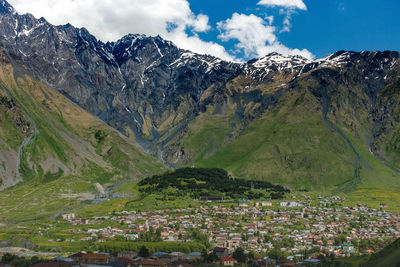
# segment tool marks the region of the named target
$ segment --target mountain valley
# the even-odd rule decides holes
[[[180,48],[160,37],[130,34],[115,42],[102,43],[84,28],[76,28],[70,24],[54,26],[43,18],[37,19],[29,14],[19,14],[4,0],[0,6],[0,44],[2,48],[1,91],[0,173],[3,189],[24,181],[41,185],[61,178],[90,180],[106,186],[159,173],[169,168],[188,166],[226,169],[233,177],[263,180],[283,185],[295,190],[320,190],[338,193],[362,190],[399,190],[400,133],[399,122],[400,66],[399,53],[394,51],[372,52],[339,51],[324,58],[312,60],[297,56],[286,56],[274,53],[242,63],[228,62],[211,56],[197,54]]]

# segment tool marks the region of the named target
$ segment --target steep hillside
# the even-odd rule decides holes
[[[174,44],[159,37],[149,37],[142,35],[127,35],[117,42],[105,44],[99,41],[84,28],[78,29],[69,24],[62,26],[53,26],[43,18],[35,19],[31,14],[21,15],[9,8],[0,15],[0,41],[7,51],[11,51],[21,59],[26,67],[39,78],[91,113],[97,116],[118,130],[135,139],[148,150],[157,152],[157,143],[161,136],[165,137],[176,135],[199,110],[198,100],[204,91],[212,85],[217,86],[237,75],[242,65],[222,61],[214,57],[199,55],[177,48]]]
[[[371,256],[371,258],[365,264],[361,265],[363,266],[390,267],[399,267],[400,265],[400,239],[399,239],[394,242],[379,252]]]
[[[302,67],[292,66],[277,73],[265,68],[263,74],[258,68],[245,75],[241,75],[226,84],[225,89],[210,93],[211,98],[206,110],[193,120],[180,138],[171,143],[170,161],[183,164],[192,164],[204,167],[218,167],[227,169],[237,176],[260,177],[274,182],[292,185],[299,189],[324,188],[335,186],[340,190],[348,191],[360,188],[399,188],[399,166],[394,160],[399,151],[396,145],[388,146],[379,150],[377,144],[394,143],[398,127],[394,120],[398,119],[396,113],[398,106],[395,99],[399,99],[396,82],[398,75],[398,62],[399,54],[394,52],[370,53],[340,52],[325,59],[312,62],[304,62]],[[252,64],[257,66],[261,62],[271,63],[279,55],[271,55]],[[382,129],[382,124],[391,125],[388,129]],[[289,59],[279,56],[282,62]],[[305,74],[299,73],[308,69]]]
[[[7,212],[13,210],[26,213],[26,208],[34,209],[46,205],[48,209],[52,205],[47,202],[50,198],[57,205],[63,206],[66,200],[87,200],[94,199],[97,194],[94,184],[99,183],[104,186],[162,171],[166,168],[153,157],[145,153],[133,142],[68,100],[63,96],[32,77],[12,55],[8,55],[2,50],[0,54],[0,101],[1,121],[0,140],[1,144],[0,151],[2,189],[24,181],[21,185],[18,185],[4,191],[0,197],[1,207],[0,213]],[[45,208],[39,211],[45,212]]]

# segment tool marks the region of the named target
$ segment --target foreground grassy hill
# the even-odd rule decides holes
[[[363,266],[368,267],[366,266],[385,267],[396,267],[400,266],[400,239],[399,239],[394,242],[379,252],[371,256],[371,257],[366,263],[361,266]]]
[[[5,220],[5,215],[12,217],[19,217],[18,215],[27,214],[27,218],[31,216],[39,216],[63,207],[68,208],[84,201],[94,199],[98,192],[93,184],[98,183],[105,187],[124,180],[140,177],[164,170],[164,165],[143,151],[134,143],[98,119],[77,106],[60,94],[30,76],[12,57],[1,51],[0,74],[0,96],[3,103],[0,107],[1,114],[0,141],[0,164],[2,168],[2,182],[3,186],[21,183],[0,193],[0,217]]]

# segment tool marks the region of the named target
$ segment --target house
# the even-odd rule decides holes
[[[275,263],[279,266],[282,267],[287,267],[296,266],[296,263],[295,262],[283,259],[279,260]]]
[[[140,260],[135,262],[134,265],[134,266],[141,267],[163,267],[167,265],[164,262],[152,260],[144,259],[146,260]]]
[[[199,200],[200,201],[212,202],[216,202],[223,201],[223,197],[219,196],[201,196]]]
[[[169,265],[171,263],[178,260],[176,257],[172,256],[169,254],[164,254],[154,255],[154,253],[152,257],[158,260],[159,261],[163,262]]]
[[[342,247],[344,251],[352,253],[354,250],[354,245],[350,243],[344,243],[342,246]]]
[[[275,267],[276,265],[276,260],[274,259],[269,258],[265,258],[264,260],[265,264],[266,267]]]
[[[82,256],[82,260],[81,263],[86,264],[101,265],[105,265],[109,263],[110,261],[110,256],[105,254],[97,254],[89,253]]]
[[[303,205],[297,202],[293,201],[289,202],[280,202],[280,206],[283,207],[299,207],[303,206]]]
[[[237,262],[238,261],[234,258],[230,256],[224,256],[226,257],[222,257],[220,260],[222,265],[227,266],[234,266]]]
[[[86,254],[85,253],[79,252],[77,253],[76,253],[72,255],[69,256],[69,258],[71,258],[74,262],[79,263],[82,261],[82,257]]]
[[[187,255],[185,253],[179,252],[173,252],[168,255],[172,256],[175,260],[183,260],[185,259]]]
[[[114,267],[129,267],[133,266],[133,264],[129,262],[121,260],[122,259],[118,259],[114,261],[107,264],[107,266]]]
[[[260,202],[257,202],[256,205],[257,207],[261,206],[262,207],[270,207],[272,206],[272,202],[270,201],[264,201]]]
[[[253,266],[268,266],[266,261],[264,260],[262,256],[258,255],[254,255],[254,258],[252,259],[250,259],[250,264]],[[274,266],[276,265],[271,265]]]
[[[320,263],[320,261],[321,260],[317,259],[311,258],[313,259],[306,259],[303,261],[307,264],[315,264],[315,265]]]
[[[245,202],[239,202],[238,205],[240,207],[249,207],[249,205]]]
[[[188,263],[183,261],[179,261],[168,265],[168,267],[194,267],[194,265]]]
[[[74,264],[66,262],[41,262],[30,266],[35,267],[70,267],[74,266]]]
[[[122,251],[124,252],[119,252],[118,254],[118,258],[123,258],[132,259],[136,257],[137,257],[137,252],[129,251]]]
[[[64,214],[62,215],[62,219],[67,220],[72,220],[76,218],[75,214],[73,213],[69,214]]]
[[[196,261],[201,259],[202,257],[202,253],[198,252],[194,252],[190,253],[187,257],[186,260],[192,261]]]
[[[229,249],[235,249],[241,246],[242,245],[242,241],[241,238],[233,238],[229,240],[227,240],[225,241],[224,246],[225,247]]]
[[[213,250],[219,258],[224,257],[228,255],[228,249],[223,247],[215,247]]]

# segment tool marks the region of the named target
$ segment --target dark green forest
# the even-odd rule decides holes
[[[235,199],[242,198],[254,199],[265,198],[279,199],[283,197],[285,193],[289,193],[289,190],[280,185],[275,185],[266,181],[242,179],[230,177],[226,170],[215,168],[183,168],[161,174],[148,177],[139,182],[139,191],[145,194],[159,193],[168,189],[174,188],[178,191],[174,193],[180,196],[188,194],[194,198],[198,198],[202,196],[221,196]]]

